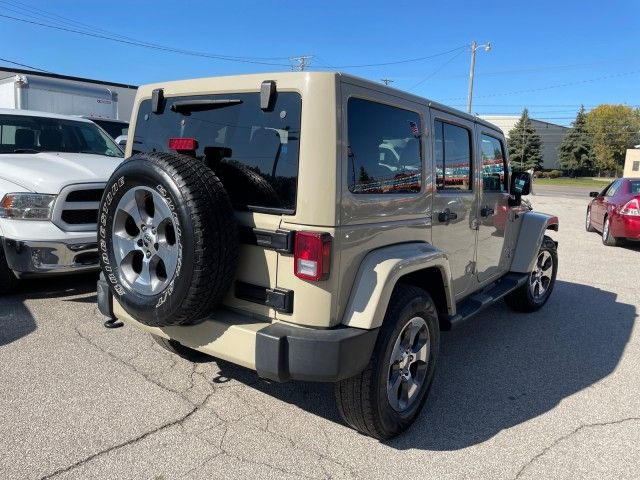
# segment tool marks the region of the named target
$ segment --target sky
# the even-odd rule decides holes
[[[366,1],[214,1],[56,0],[0,0],[0,58],[56,73],[133,84],[199,77],[290,70],[292,56],[311,55],[309,70],[340,70],[376,81],[384,78],[394,80],[392,86],[465,110],[467,93],[471,42],[491,43],[491,51],[477,50],[473,112],[479,114],[519,114],[526,105],[532,117],[568,125],[582,103],[588,110],[602,103],[621,103],[640,107],[640,0],[603,2],[589,1],[439,1]],[[19,21],[6,16],[123,40],[126,44]],[[186,50],[206,55],[183,55],[167,49]],[[144,48],[136,43],[155,44],[162,49]],[[238,57],[233,61],[211,57]],[[1,59],[0,66],[13,66]]]

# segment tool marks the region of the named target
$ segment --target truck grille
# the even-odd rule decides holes
[[[58,227],[65,231],[95,231],[97,227],[99,207],[100,201],[104,190],[105,184],[81,184],[77,185],[71,185],[63,188],[59,195],[55,205],[52,220]]]

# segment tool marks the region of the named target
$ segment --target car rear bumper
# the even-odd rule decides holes
[[[367,330],[349,327],[341,327],[329,329],[318,329],[299,326],[282,322],[271,322],[266,319],[258,319],[224,308],[219,309],[197,325],[161,327],[151,327],[138,322],[129,315],[112,295],[107,283],[102,276],[98,282],[98,305],[101,312],[106,316],[124,321],[150,333],[175,340],[185,346],[257,371],[259,377],[280,382],[291,380],[334,382],[356,375],[365,368],[370,359],[379,329]]]
[[[73,242],[63,240],[53,241],[25,241],[2,238],[2,246],[4,250],[8,266],[20,277],[62,274],[90,271],[95,271],[99,269],[97,245],[94,238],[83,241],[74,240]]]
[[[617,215],[611,225],[611,232],[614,237],[619,238],[625,238],[633,240],[640,240],[640,216]]]

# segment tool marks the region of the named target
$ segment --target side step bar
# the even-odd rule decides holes
[[[492,286],[482,292],[474,294],[463,300],[457,307],[457,313],[454,315],[448,315],[440,318],[440,328],[445,331],[448,331],[458,327],[480,311],[494,303],[525,283],[530,275],[526,273],[509,273]]]

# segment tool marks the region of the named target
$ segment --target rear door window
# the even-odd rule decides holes
[[[299,94],[290,92],[279,92],[271,110],[263,111],[260,107],[260,93],[253,93],[168,97],[163,113],[152,114],[150,100],[143,101],[140,106],[134,132],[133,153],[158,151],[170,153],[169,138],[194,138],[197,142],[196,157],[202,160],[220,176],[236,208],[269,213],[294,213],[296,205],[301,114],[301,98]],[[172,110],[172,105],[178,102],[190,102],[200,100],[219,100],[217,107],[203,110],[179,108]]]
[[[392,106],[357,98],[350,98],[347,105],[348,129],[349,191],[356,194],[403,194],[419,192],[422,184],[421,125],[419,113]]]

